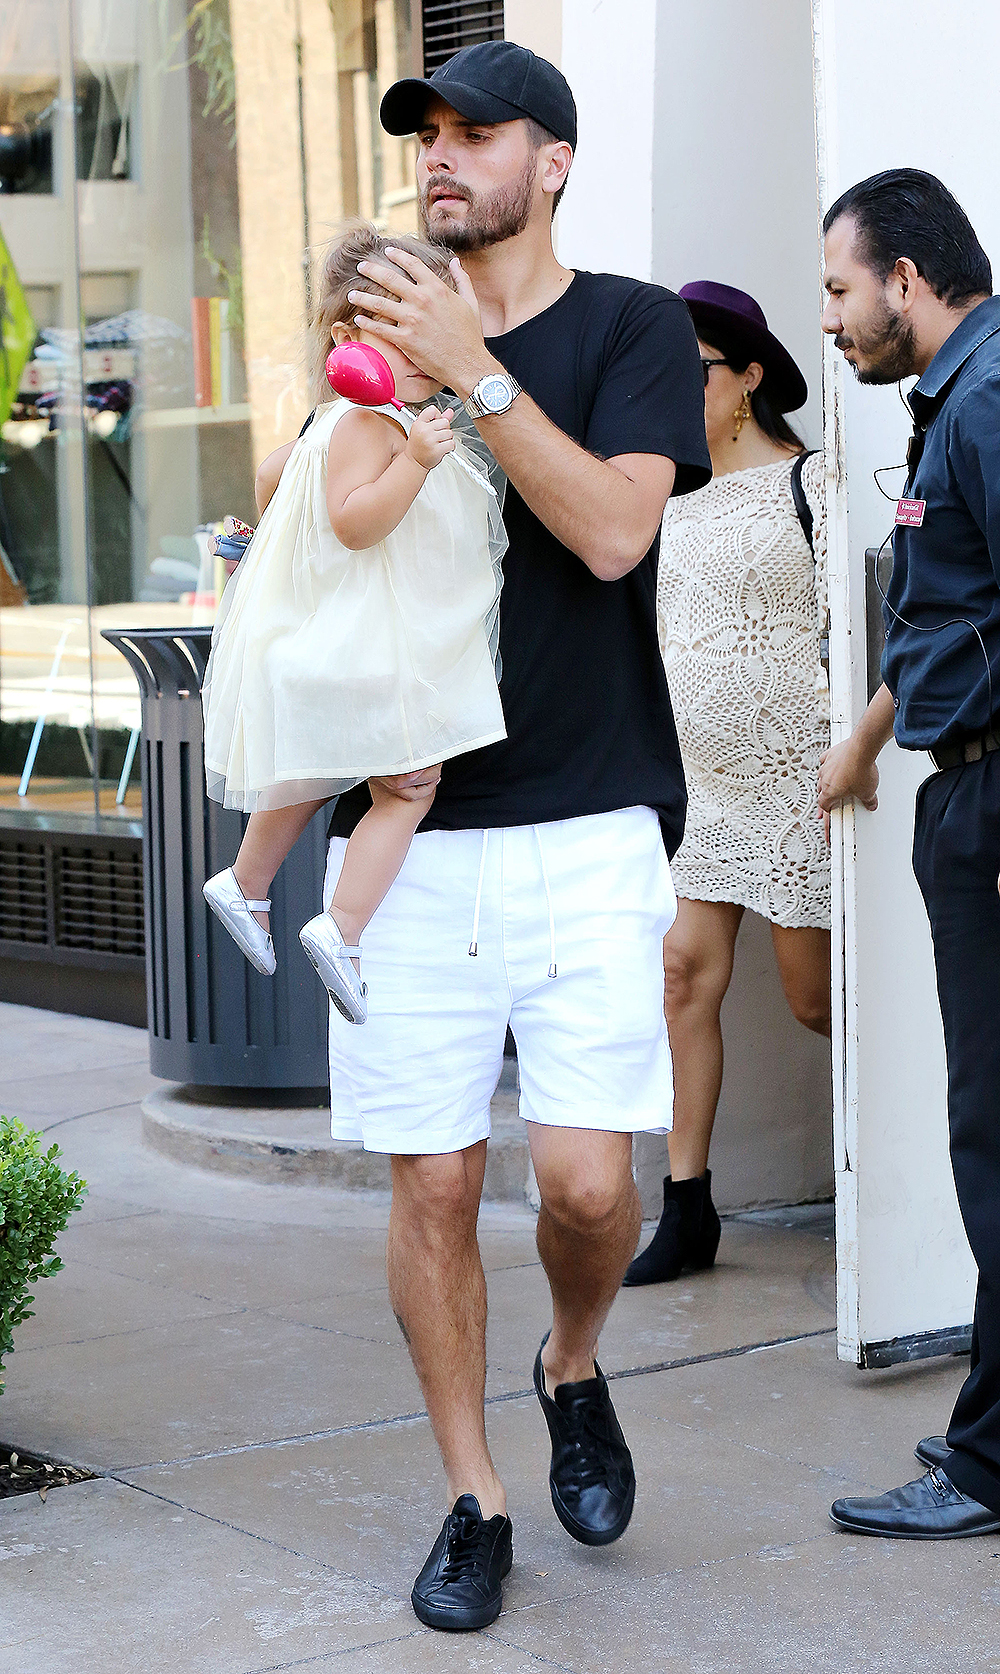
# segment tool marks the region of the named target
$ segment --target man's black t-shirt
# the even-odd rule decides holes
[[[551,534],[508,482],[502,511],[509,538],[500,605],[501,694],[508,737],[503,741],[446,761],[434,804],[421,829],[478,829],[541,823],[646,804],[657,810],[669,855],[681,843],[686,805],[683,771],[656,631],[655,586],[659,537],[638,566],[618,581],[601,581]],[[695,333],[684,302],[665,289],[618,276],[580,272],[550,308],[486,345],[556,426],[594,455],[658,454],[676,462],[675,495],[701,487],[712,476],[704,426],[704,387]],[[371,800],[363,785],[339,799],[330,833],[348,836]]]

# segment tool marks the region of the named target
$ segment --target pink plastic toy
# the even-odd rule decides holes
[[[393,374],[385,358],[373,347],[358,342],[348,341],[333,349],[327,358],[325,365],[327,379],[335,393],[359,404],[375,406],[389,404],[401,411],[403,404],[396,399]]]

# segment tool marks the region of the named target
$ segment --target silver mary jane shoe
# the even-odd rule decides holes
[[[271,935],[252,916],[255,911],[265,912],[270,910],[270,900],[248,900],[244,896],[231,867],[210,878],[203,886],[203,894],[206,901],[251,964],[262,974],[272,975],[276,968],[276,959]]]
[[[346,1020],[353,1024],[364,1024],[367,1018],[367,988],[351,962],[352,958],[360,958],[360,948],[347,946],[337,923],[328,912],[323,912],[302,926],[299,937],[304,950],[327,989],[333,1003]]]

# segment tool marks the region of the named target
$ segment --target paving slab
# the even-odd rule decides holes
[[[726,1441],[717,1442],[707,1459],[703,1439],[618,1406],[638,1466],[637,1509],[627,1534],[610,1549],[590,1549],[573,1542],[554,1518],[547,1483],[549,1451],[543,1420],[533,1397],[493,1405],[488,1414],[491,1447],[506,1485],[515,1534],[515,1566],[505,1592],[505,1613],[534,1609],[547,1599],[573,1595],[586,1586],[607,1586],[784,1541],[809,1539],[826,1530],[829,1500],[845,1488],[824,1473]],[[334,1550],[345,1567],[391,1589],[419,1569],[447,1507],[427,1420],[358,1429],[336,1437],[121,1473],[122,1478],[213,1516],[226,1517],[278,1544],[294,1544],[307,1555],[325,1559]]]
[[[301,1674],[336,1670],[338,1674],[392,1674],[405,1670],[407,1674],[542,1674],[575,1673],[568,1664],[546,1660],[504,1644],[491,1631],[474,1636],[418,1633],[363,1649],[353,1650],[318,1659],[307,1665]],[[280,1663],[253,1670],[248,1674],[293,1674],[294,1664]]]
[[[284,1226],[271,1220],[253,1227],[221,1217],[186,1215],[172,1209],[103,1222],[99,1229],[71,1222],[60,1239],[60,1253],[64,1260],[75,1259],[107,1271],[246,1306],[273,1306],[280,1303],[293,1304],[322,1290],[362,1291],[385,1284],[384,1227],[344,1229]]]
[[[90,1467],[108,1468],[333,1429],[420,1408],[422,1404],[405,1349],[355,1337],[349,1342],[249,1310],[233,1309],[76,1344],[16,1352],[9,1362],[7,1388],[0,1411],[3,1438],[33,1451],[70,1457]]]
[[[22,1079],[3,1079],[3,1113],[24,1121],[29,1126],[53,1130],[80,1116],[136,1104],[156,1082],[142,1061],[82,1068],[57,1067],[46,1073],[34,1073]]]
[[[34,1316],[19,1326],[16,1340],[18,1356],[40,1348],[73,1347],[87,1341],[129,1335],[149,1328],[153,1321],[172,1322],[218,1314],[218,1305],[210,1299],[164,1283],[153,1285],[69,1258],[69,1263],[60,1273],[36,1287]],[[0,1403],[0,1429],[4,1407]]]
[[[515,1559],[501,1619],[482,1635],[453,1639],[420,1629],[408,1604],[409,1587],[446,1510],[441,1470],[414,1376],[393,1319],[383,1275],[388,1194],[255,1181],[180,1165],[143,1147],[139,1101],[114,1102],[145,1074],[142,1031],[0,1006],[0,1110],[18,1088],[91,1188],[58,1245],[66,1269],[37,1287],[35,1318],[19,1328],[0,1407],[0,1440],[99,1468],[102,1480],[0,1503],[0,1674],[271,1673],[312,1667],[356,1674],[526,1674],[552,1668],[571,1674],[842,1674],[1000,1671],[1000,1538],[941,1544],[866,1541],[833,1529],[826,1513],[836,1494],[881,1490],[918,1472],[909,1450],[921,1434],[942,1429],[968,1363],[965,1356],[864,1373],[836,1361],[830,1214],[822,1208],[727,1220],[716,1270],[619,1297],[600,1348],[640,1476],[636,1512],[626,1536],[610,1550],[578,1547],[556,1523],[549,1500],[547,1435],[533,1396],[525,1393],[549,1306],[529,1209],[509,1203],[486,1206],[479,1226],[490,1297],[488,1428],[515,1522]]]
[[[949,1356],[871,1372],[837,1361],[832,1337],[821,1337],[741,1356],[677,1369],[664,1378],[634,1378],[615,1384],[616,1398],[633,1410],[697,1433],[709,1450],[721,1438],[738,1441],[751,1450],[828,1470],[849,1484],[844,1493],[878,1492],[921,1473],[911,1451],[921,1436],[943,1432],[969,1363],[967,1356]]]
[[[0,1574],[4,1600],[0,1628],[1,1674],[144,1674],[175,1669],[181,1674],[238,1674],[267,1665],[284,1664],[395,1638],[413,1629],[408,1602],[325,1564],[318,1564],[224,1523],[179,1510],[176,1505],[105,1479],[52,1491],[43,1505],[36,1496],[0,1502]]]
[[[18,1081],[59,1071],[83,1071],[103,1068],[113,1064],[148,1064],[148,1039],[146,1030],[119,1024],[39,1010],[0,1001],[0,1036],[4,1080]]]
[[[718,1352],[742,1343],[754,1343],[834,1328],[836,1317],[831,1240],[827,1235],[749,1225],[741,1221],[725,1221],[717,1266],[709,1273],[687,1276],[676,1282],[621,1291],[601,1337],[601,1363],[605,1371]],[[510,1272],[491,1275],[490,1358],[500,1366],[526,1365],[526,1344],[532,1344],[529,1367],[542,1335],[550,1323],[547,1285],[540,1266],[531,1273]]]
[[[801,1543],[780,1543],[720,1562],[711,1555],[696,1566],[605,1592],[593,1589],[525,1614],[503,1615],[489,1633],[504,1646],[529,1650],[543,1668],[547,1662],[585,1674],[735,1674],[951,1674],[965,1668],[988,1674],[1000,1669],[996,1624],[1000,1590],[1000,1551],[986,1542],[932,1543],[847,1540],[832,1532]]]

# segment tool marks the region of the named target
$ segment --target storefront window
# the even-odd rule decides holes
[[[303,328],[316,252],[344,218],[360,215],[401,231],[416,228],[412,142],[383,136],[376,119],[381,94],[395,78],[415,71],[408,0],[25,0],[0,2],[0,824],[135,819],[140,807],[138,762],[133,760],[139,705],[133,674],[100,630],[211,623],[223,581],[207,548],[212,529],[228,511],[254,522],[253,475],[259,458],[296,434],[306,413]]]

